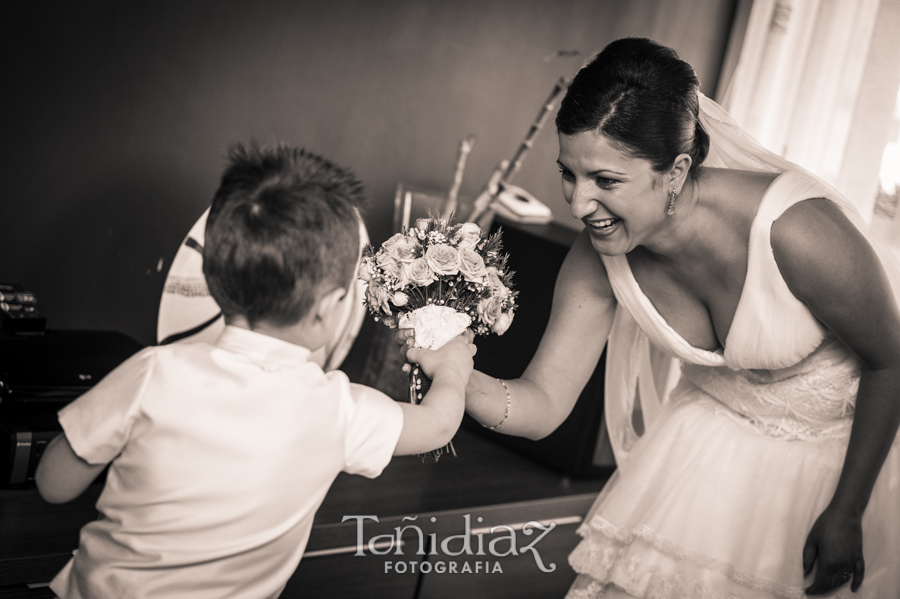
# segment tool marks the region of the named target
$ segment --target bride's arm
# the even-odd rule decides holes
[[[536,353],[521,378],[504,382],[509,391],[509,401],[506,389],[498,380],[477,371],[470,378],[466,393],[466,408],[468,413],[484,425],[491,426],[504,421],[496,430],[501,433],[539,439],[553,432],[567,417],[596,366],[608,338],[615,311],[615,300],[601,260],[591,245],[587,232],[582,232],[568,254],[560,270],[556,283],[550,319]],[[530,326],[525,322],[515,322],[514,326]],[[508,403],[509,416],[503,421]]]
[[[815,561],[817,568],[816,578],[808,594],[824,593],[841,585],[848,579],[840,573],[853,572],[852,591],[858,589],[864,574],[861,533],[861,518],[879,473],[900,426],[900,314],[884,270],[870,245],[834,204],[825,200],[810,200],[794,205],[773,225],[772,246],[776,261],[789,288],[863,363],[849,444],[840,478],[832,500],[811,531],[804,553],[804,566],[808,573]]]

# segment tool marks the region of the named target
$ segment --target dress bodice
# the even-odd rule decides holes
[[[714,352],[693,347],[665,321],[635,280],[626,256],[602,257],[620,309],[628,313],[616,315],[636,324],[652,346],[682,362],[681,385],[671,393],[674,401],[689,387],[700,389],[767,434],[784,438],[810,438],[832,433],[846,435],[855,403],[860,370],[858,361],[788,288],[775,261],[770,238],[773,223],[791,206],[806,199],[828,197],[828,189],[802,173],[788,171],[773,180],[761,201],[750,231],[746,279],[724,347]],[[623,339],[629,327],[618,328],[614,324],[615,340]],[[639,385],[639,396],[648,393],[647,385]],[[647,414],[648,406],[642,397],[642,409]],[[665,401],[665,393],[658,392],[660,400]]]
[[[602,257],[618,303],[628,310],[654,345],[684,362],[708,366],[727,366],[733,369],[778,369],[796,364],[822,344],[828,331],[813,315],[806,306],[791,293],[778,268],[771,248],[770,237],[773,222],[789,207],[804,199],[824,197],[828,192],[814,180],[796,172],[786,172],[775,178],[765,193],[751,227],[749,243],[747,273],[739,302],[723,350],[709,351],[693,347],[667,323],[640,288],[624,255]]]

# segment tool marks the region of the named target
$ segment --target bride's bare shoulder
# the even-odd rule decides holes
[[[777,264],[785,281],[795,296],[808,303],[823,295],[835,295],[830,287],[837,286],[863,289],[884,278],[879,259],[864,236],[834,202],[821,198],[810,198],[796,203],[787,209],[773,224],[771,232],[771,247]]]
[[[835,254],[839,249],[854,253],[868,250],[869,246],[863,235],[835,203],[823,198],[808,198],[795,203],[773,222],[771,233],[771,245],[779,264],[788,262],[796,257],[807,257],[817,262],[823,257]]]

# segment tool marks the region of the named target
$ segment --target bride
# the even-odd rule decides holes
[[[742,132],[719,106],[699,94],[696,74],[671,50],[646,39],[627,38],[611,43],[576,75],[557,115],[562,190],[573,216],[586,224],[559,273],[550,321],[536,354],[520,379],[501,382],[476,371],[467,388],[467,411],[480,422],[503,433],[540,439],[564,421],[609,341],[605,408],[619,468],[578,530],[584,539],[569,558],[578,575],[568,597],[786,598],[828,594],[833,597],[895,597],[900,587],[900,450],[896,441],[900,412],[900,277],[887,257],[874,250],[852,205],[829,185],[767,151]],[[675,358],[682,364],[675,387],[661,406],[646,399],[666,395],[667,369]],[[647,430],[639,439],[631,426],[631,406],[639,393]]]

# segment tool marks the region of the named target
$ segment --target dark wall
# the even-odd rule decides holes
[[[512,155],[557,78],[574,74],[587,55],[622,35],[645,35],[676,48],[697,69],[706,90],[714,91],[733,11],[734,0],[441,0],[355,0],[251,3],[158,0],[153,2],[9,2],[0,11],[0,43],[2,66],[3,191],[0,200],[0,279],[21,281],[36,294],[52,328],[117,329],[148,343],[154,342],[158,303],[166,272],[185,233],[209,204],[229,143],[254,137],[305,146],[357,171],[373,198],[366,219],[375,242],[389,234],[394,187],[399,180],[445,189],[449,186],[459,141],[470,133],[477,135],[461,193],[475,194],[497,162]],[[515,181],[552,206],[559,219],[568,219],[559,191],[555,136],[551,123],[542,134]],[[580,50],[584,55],[573,58],[545,59],[561,50]]]

